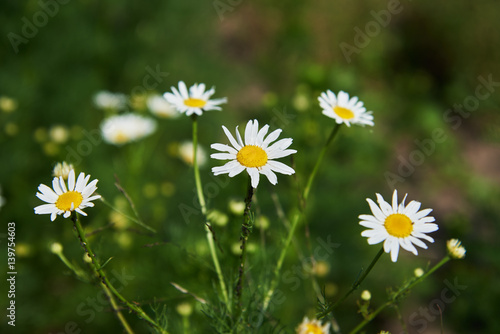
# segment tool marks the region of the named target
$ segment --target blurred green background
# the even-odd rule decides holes
[[[433,234],[435,243],[417,257],[402,251],[396,264],[385,254],[361,288],[335,314],[341,330],[347,332],[362,320],[355,302],[364,288],[372,292],[372,309],[384,303],[388,286],[397,286],[413,275],[413,269],[438,262],[445,254],[446,239],[460,238],[467,249],[466,260],[450,262],[412,292],[401,304],[400,311],[410,333],[439,333],[440,316],[425,317],[422,312],[440,300],[447,281],[467,286],[441,313],[445,333],[499,333],[500,326],[497,320],[500,264],[498,236],[500,168],[500,115],[498,111],[500,82],[500,4],[495,1],[315,1],[146,1],[6,1],[0,3],[2,42],[0,52],[0,182],[4,204],[0,210],[1,264],[6,264],[7,222],[16,222],[17,279],[16,284],[17,327],[8,327],[5,315],[0,324],[1,333],[122,333],[122,329],[107,305],[91,306],[99,291],[98,286],[80,281],[48,248],[53,241],[61,243],[69,260],[87,270],[70,220],[34,215],[33,208],[43,203],[34,196],[40,183],[50,184],[55,163],[69,158],[76,168],[98,178],[99,194],[130,213],[127,203],[115,186],[115,174],[134,201],[143,220],[158,231],[154,235],[116,215],[99,201],[82,220],[88,231],[99,230],[90,239],[101,259],[113,258],[106,270],[130,275],[121,293],[150,311],[149,305],[166,309],[172,333],[183,333],[182,317],[175,307],[186,302],[195,308],[188,320],[193,333],[212,332],[210,322],[192,296],[177,291],[170,282],[177,283],[200,297],[214,302],[217,283],[208,252],[201,215],[193,214],[187,223],[179,208],[184,204],[193,208],[196,203],[192,168],[177,156],[178,143],[191,140],[191,121],[185,116],[174,119],[159,119],[156,134],[140,142],[118,147],[103,143],[97,130],[106,113],[92,105],[93,94],[103,90],[127,94],[133,101],[129,108],[147,114],[143,104],[144,94],[164,93],[183,79],[188,86],[200,81],[216,88],[215,97],[229,97],[221,112],[211,110],[199,118],[200,143],[208,156],[210,143],[227,141],[220,126],[225,125],[231,130],[253,118],[283,130],[283,137],[294,138],[296,177],[278,176],[279,184],[273,187],[263,178],[257,193],[256,213],[269,219],[269,229],[255,229],[250,239],[255,249],[249,256],[251,286],[259,286],[276,262],[286,231],[273,202],[278,198],[286,213],[297,205],[297,196],[334,122],[322,115],[316,98],[325,89],[342,90],[359,97],[374,114],[374,128],[344,127],[323,163],[308,204],[307,227],[301,224],[283,270],[298,270],[304,277],[298,286],[282,280],[279,288],[287,299],[277,303],[258,332],[292,332],[305,315],[314,316],[317,299],[310,280],[313,275],[332,300],[348,289],[362,267],[369,263],[380,247],[367,245],[357,216],[370,212],[365,197],[374,198],[377,191],[389,200],[394,187],[432,209],[441,230]],[[244,200],[246,179],[241,175],[230,180],[212,177],[210,169],[221,162],[208,161],[201,169],[202,181],[216,189],[208,197],[208,206],[229,216],[228,225],[214,225],[224,253],[220,255],[226,277],[235,278],[238,258],[232,251],[238,240],[241,218],[228,210],[229,199]],[[303,269],[299,255],[307,256],[328,237],[340,246],[325,259],[326,273]],[[367,327],[367,334],[384,329],[398,334],[403,330],[393,309],[387,309]],[[149,332],[147,326],[132,315],[126,315],[137,332]],[[4,314],[8,287],[4,278],[0,284]],[[153,71],[162,73],[146,87],[143,80]],[[63,129],[69,136],[58,138],[55,129]],[[80,160],[70,155],[80,149]]]

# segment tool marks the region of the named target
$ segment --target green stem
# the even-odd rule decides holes
[[[303,194],[302,199],[304,202],[304,206],[307,201],[307,199],[309,195],[311,187],[316,175],[320,165],[323,159],[330,144],[337,135],[339,130],[341,126],[340,124],[337,124],[332,130],[328,138],[319,155],[315,165],[309,177],[305,188]]]
[[[248,186],[247,195],[245,199],[245,208],[243,216],[244,221],[243,221],[240,239],[241,243],[240,249],[241,250],[238,281],[235,290],[236,297],[237,301],[236,302],[237,314],[236,319],[238,318],[242,308],[241,301],[243,286],[244,274],[244,270],[246,258],[246,254],[247,250],[246,244],[253,227],[253,221],[250,215],[251,204],[254,192],[254,188],[252,187],[250,177],[249,179]]]
[[[197,191],[198,199],[200,203],[201,210],[203,215],[206,216],[207,210],[201,183],[199,168],[197,160],[197,153],[198,139],[197,115],[194,114],[192,117],[193,123],[193,130],[192,128],[193,134],[193,160],[194,174],[196,186]]]
[[[198,135],[197,116],[195,113],[192,117],[193,129],[192,127],[193,135],[193,165],[195,181],[198,199],[200,204],[202,214],[206,220],[207,215],[207,211],[206,204],[203,192],[202,187],[197,158]],[[207,241],[209,245],[210,252],[214,265],[217,275],[224,300],[227,306],[229,302],[227,289],[218,258],[215,247],[214,238],[210,229],[211,226],[207,219],[205,228],[206,232]]]
[[[368,275],[376,263],[384,252],[383,246],[378,253],[376,255],[368,267],[362,274],[353,284],[351,288],[345,295],[330,306],[324,311],[318,315],[318,319],[322,319],[324,317],[336,307],[349,297],[359,286],[364,280]]]
[[[274,270],[273,277],[268,291],[264,298],[263,307],[263,311],[267,310],[268,307],[275,290],[278,284],[278,280],[285,256],[292,240],[296,229],[303,215],[312,184],[314,180],[320,165],[330,144],[337,135],[341,126],[337,123],[334,127],[320,153],[313,169],[309,177],[305,188],[302,195],[302,202],[300,207],[301,211],[296,211],[292,220],[292,224],[287,236],[285,243],[282,249],[276,266]]]
[[[87,240],[84,232],[76,213],[74,213],[71,218],[74,224],[74,227],[77,232],[81,245],[92,261],[91,260],[91,265],[95,273],[100,280],[101,285],[110,299],[111,304],[120,321],[127,332],[127,333],[132,334],[133,332],[117,307],[113,297],[114,295],[121,301],[133,312],[143,319],[162,334],[167,334],[169,333],[165,330],[154,321],[139,307],[131,303],[122,296],[114,287],[108,279],[105,273],[100,265],[96,256]]]
[[[69,261],[62,252],[59,252],[55,253],[66,266],[70,269],[82,280],[88,282],[88,278],[85,272],[80,268],[76,266],[75,266],[71,263]]]
[[[378,308],[352,330],[349,334],[354,334],[358,332],[379,314],[383,310],[387,307],[394,304],[400,296],[405,294],[413,288],[417,284],[421,282],[430,275],[450,260],[450,256],[445,256],[442,260],[426,273],[420,277],[413,281],[408,285],[403,287],[394,294],[392,296],[389,300]]]

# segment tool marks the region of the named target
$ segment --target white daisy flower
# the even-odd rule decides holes
[[[68,176],[68,187],[62,177],[54,177],[52,184],[54,189],[40,183],[36,196],[43,201],[49,203],[38,206],[34,208],[36,214],[51,214],[51,220],[54,221],[58,215],[63,214],[63,218],[68,218],[73,210],[85,216],[88,216],[82,209],[95,206],[92,201],[102,197],[99,195],[90,196],[97,190],[97,178],[89,183],[90,175],[85,176],[83,172],[79,174],[75,184],[75,173],[72,169]]]
[[[336,95],[330,90],[325,91],[318,98],[320,105],[323,109],[323,114],[331,118],[335,119],[338,124],[345,123],[348,127],[352,124],[367,125],[374,126],[372,114],[371,116],[372,111],[366,111],[366,107],[363,107],[363,102],[359,101],[356,96],[350,98],[348,93],[341,91]]]
[[[324,325],[322,325],[320,321],[315,319],[311,320],[308,319],[308,317],[304,317],[303,321],[298,327],[295,332],[298,334],[328,334],[330,329],[330,323],[328,323]]]
[[[114,93],[107,91],[100,91],[94,95],[93,100],[94,104],[97,108],[104,109],[122,109],[126,107],[127,103],[127,96],[121,93]]]
[[[282,130],[278,129],[274,131],[264,138],[269,130],[269,125],[265,125],[259,131],[258,120],[250,121],[246,124],[245,135],[245,143],[242,138],[236,126],[237,141],[225,126],[222,127],[232,146],[221,144],[212,144],[211,148],[225,153],[215,153],[211,155],[211,158],[222,160],[231,160],[223,166],[211,168],[215,176],[228,173],[230,178],[246,170],[250,176],[252,188],[256,188],[259,182],[259,174],[264,174],[273,185],[277,184],[277,177],[274,172],[290,175],[296,173],[293,169],[286,165],[273,159],[281,158],[297,152],[296,150],[287,148],[292,144],[292,139],[288,138],[282,139],[271,145],[270,144],[278,138]]]
[[[59,163],[57,163],[54,168],[52,173],[54,177],[60,177],[60,176],[65,180],[67,180],[69,175],[70,171],[74,169],[73,165],[68,163],[64,161],[65,162]]]
[[[116,115],[106,118],[101,124],[101,129],[102,135],[105,141],[111,144],[118,145],[122,145],[134,141],[136,141],[153,133],[156,129],[156,121],[150,118],[139,115],[138,114],[128,113],[129,114]]]
[[[173,93],[168,92],[163,95],[167,101],[174,105],[180,113],[184,113],[188,116],[193,114],[202,115],[202,111],[213,110],[222,110],[218,105],[223,103],[227,103],[227,98],[225,98],[210,100],[210,98],[215,92],[215,88],[205,91],[205,84],[195,84],[189,88],[189,93],[184,82],[180,80],[178,91],[175,87],[171,87]]]
[[[155,95],[148,97],[147,102],[148,109],[155,115],[161,118],[173,118],[179,115],[179,114],[174,105],[168,102],[163,96],[158,95]]]
[[[373,215],[361,215],[358,217],[362,220],[359,224],[370,229],[362,232],[361,235],[368,238],[368,245],[377,244],[384,241],[384,251],[391,254],[391,258],[393,262],[397,261],[400,246],[406,250],[417,255],[418,253],[414,245],[427,249],[427,245],[420,239],[424,239],[432,243],[434,239],[425,234],[438,230],[438,225],[433,223],[435,218],[428,215],[433,209],[426,209],[419,211],[422,203],[415,201],[411,201],[406,207],[404,204],[407,194],[403,199],[402,203],[398,205],[397,190],[393,192],[392,206],[384,200],[380,194],[376,194],[379,207],[371,199],[367,199]]]
[[[455,259],[462,259],[464,258],[466,253],[466,249],[461,245],[461,241],[457,239],[451,239],[447,241],[447,249],[450,256]]]
[[[179,156],[185,163],[189,165],[193,165],[194,161],[193,156],[194,158],[193,151],[193,142],[191,141],[187,141],[179,144],[178,151]],[[204,148],[198,144],[197,147],[197,163],[200,167],[201,166],[205,165],[207,160],[206,153]]]

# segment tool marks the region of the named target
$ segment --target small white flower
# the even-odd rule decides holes
[[[75,184],[75,175],[74,170],[71,170],[68,176],[68,187],[62,177],[55,177],[52,183],[53,189],[41,183],[38,188],[39,192],[35,195],[43,201],[50,204],[44,204],[34,208],[36,214],[51,214],[51,220],[54,221],[58,215],[63,214],[63,218],[68,218],[73,210],[85,216],[87,215],[82,209],[95,206],[92,201],[102,197],[99,195],[90,196],[97,190],[97,178],[89,183],[90,175],[85,176],[83,172],[79,174]]]
[[[324,325],[322,325],[320,321],[315,319],[311,320],[308,319],[308,317],[304,317],[303,321],[298,327],[295,332],[298,334],[328,334],[330,329],[330,323],[328,323]]]
[[[447,241],[447,249],[450,256],[455,259],[463,259],[465,256],[466,252],[465,248],[461,245],[461,241],[457,239],[451,239]]]
[[[335,119],[338,124],[345,123],[348,127],[352,124],[367,125],[374,126],[372,114],[371,116],[372,111],[366,111],[366,107],[363,107],[363,102],[359,101],[356,96],[350,98],[348,93],[341,91],[336,95],[330,90],[322,93],[318,98],[320,105],[323,109],[323,114],[331,118]]]
[[[110,144],[121,145],[134,141],[136,141],[153,133],[156,129],[156,120],[136,114],[129,113],[127,114],[117,115],[106,118],[101,124],[101,130],[104,140]]]
[[[179,156],[183,161],[189,165],[193,165],[194,161],[193,156],[194,158],[193,151],[193,142],[189,141],[188,141],[181,143],[178,148],[178,152]],[[205,150],[198,143],[197,148],[197,162],[198,166],[202,166],[205,165],[207,157],[206,156]]]
[[[417,250],[414,245],[427,249],[427,245],[420,239],[424,239],[430,242],[434,242],[434,239],[425,234],[438,230],[438,225],[433,223],[435,218],[428,215],[433,209],[426,209],[419,211],[421,203],[416,201],[412,201],[406,206],[404,205],[406,194],[401,204],[398,205],[397,190],[393,192],[392,206],[384,200],[380,194],[376,194],[379,207],[371,199],[367,199],[373,215],[359,215],[361,220],[359,224],[370,229],[362,232],[361,235],[368,238],[368,245],[377,244],[384,241],[384,251],[391,254],[391,258],[393,262],[397,261],[400,246],[408,251],[418,255]]]
[[[179,114],[174,105],[168,102],[163,96],[158,95],[155,95],[148,97],[147,102],[148,109],[155,115],[161,118],[173,118],[178,116]]]
[[[180,81],[178,84],[179,88],[178,91],[175,87],[171,87],[173,93],[168,92],[164,94],[165,99],[176,107],[179,112],[184,113],[188,116],[193,114],[202,115],[202,111],[215,110],[221,110],[220,104],[227,103],[227,99],[225,98],[210,100],[210,98],[215,92],[215,88],[205,91],[205,84],[195,84],[189,88],[189,92],[184,82]]]
[[[94,104],[97,108],[104,109],[112,109],[117,110],[125,108],[127,104],[127,99],[126,95],[119,93],[114,93],[107,91],[100,91],[94,95],[93,100]]]
[[[245,135],[244,143],[237,127],[236,128],[237,141],[225,126],[222,127],[232,146],[221,144],[212,144],[211,148],[225,153],[213,153],[210,158],[221,160],[231,160],[223,166],[211,168],[214,175],[227,174],[232,177],[246,170],[250,176],[252,188],[256,188],[259,182],[259,174],[264,174],[273,185],[277,184],[277,177],[274,172],[290,175],[296,173],[293,169],[286,165],[273,159],[281,158],[297,152],[296,150],[287,148],[293,143],[291,138],[282,139],[271,145],[270,144],[278,138],[282,130],[278,129],[271,133],[265,138],[270,126],[266,124],[259,131],[258,120],[250,121],[246,124]]]
[[[71,164],[69,164],[64,161],[64,162],[61,163],[57,163],[54,168],[52,173],[54,177],[61,177],[65,180],[67,180],[69,175],[70,171],[74,169],[73,165]]]

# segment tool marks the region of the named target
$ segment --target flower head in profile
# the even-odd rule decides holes
[[[465,256],[466,252],[465,248],[461,245],[461,241],[457,239],[451,239],[447,241],[447,249],[449,254],[451,258],[458,259],[463,259]]]
[[[150,118],[139,115],[140,114],[126,113],[128,114],[116,115],[106,118],[101,124],[101,130],[103,138],[106,142],[116,145],[121,145],[141,139],[153,133],[156,129],[156,121]]]
[[[225,126],[222,127],[232,146],[221,144],[212,144],[211,148],[224,153],[213,153],[210,158],[221,160],[232,160],[221,166],[212,168],[213,175],[228,174],[230,178],[246,170],[250,176],[252,188],[256,188],[259,182],[259,175],[264,174],[273,185],[277,184],[277,177],[274,172],[290,175],[295,172],[292,168],[280,162],[273,160],[287,156],[296,152],[296,150],[287,148],[292,144],[292,138],[286,138],[274,142],[279,136],[282,130],[278,129],[272,132],[266,137],[266,135],[269,129],[269,125],[265,125],[259,131],[259,125],[257,120],[250,120],[246,125],[244,142],[236,126],[236,140]]]
[[[92,201],[102,197],[99,195],[91,195],[97,190],[97,178],[89,183],[90,175],[85,176],[83,172],[79,174],[78,178],[75,183],[75,173],[73,169],[69,173],[67,186],[62,176],[54,178],[52,182],[52,189],[44,184],[40,184],[38,188],[39,191],[36,195],[38,198],[47,203],[34,208],[36,214],[50,214],[52,222],[56,219],[57,215],[63,215],[64,218],[68,218],[73,210],[85,216],[87,215],[82,209],[95,206]]]
[[[323,109],[323,114],[328,117],[333,118],[339,124],[345,123],[348,127],[352,124],[367,125],[374,126],[372,114],[371,116],[372,111],[366,111],[366,107],[363,107],[363,102],[359,101],[356,96],[349,98],[349,94],[341,90],[336,96],[331,90],[328,90],[322,93],[318,98],[320,105]]]
[[[308,319],[308,317],[305,317],[302,323],[297,327],[296,332],[298,334],[327,334],[329,333],[330,325],[329,323],[322,325],[320,321],[315,319],[311,320]]]
[[[433,223],[436,219],[432,216],[428,216],[432,209],[419,210],[421,206],[421,202],[411,201],[406,207],[404,204],[406,195],[401,203],[398,204],[397,190],[395,190],[392,199],[392,205],[386,202],[380,194],[376,194],[379,206],[371,199],[367,199],[373,215],[359,215],[361,220],[359,224],[370,229],[362,232],[361,235],[368,238],[368,245],[377,244],[384,241],[384,251],[391,254],[391,258],[393,262],[397,261],[400,246],[404,249],[417,255],[418,253],[414,245],[427,249],[427,245],[420,239],[426,240],[432,243],[435,240],[426,234],[438,230],[438,225]]]
[[[147,102],[148,109],[156,116],[162,118],[173,118],[178,116],[179,114],[176,109],[175,106],[168,102],[163,96],[158,95],[155,95],[148,97]]]
[[[179,88],[171,87],[173,93],[168,92],[164,94],[165,99],[170,103],[174,105],[179,112],[184,113],[188,116],[192,115],[193,113],[202,116],[203,111],[214,110],[221,110],[220,104],[227,103],[227,99],[223,98],[210,100],[210,98],[215,92],[215,88],[205,91],[205,84],[195,84],[188,89],[183,81],[180,81],[178,85]]]
[[[65,180],[67,180],[69,175],[70,171],[74,169],[73,165],[68,163],[64,161],[62,162],[58,163],[55,165],[52,173],[54,177],[61,177]]]

